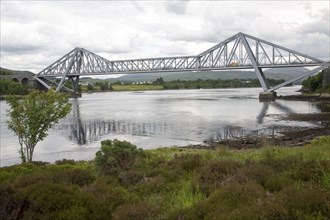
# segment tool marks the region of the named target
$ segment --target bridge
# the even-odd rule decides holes
[[[228,70],[237,69],[253,69],[257,76],[265,94],[274,94],[275,90],[318,72],[329,67],[329,63],[302,53],[287,48],[250,35],[240,32],[203,52],[197,55],[189,56],[164,57],[124,60],[108,60],[83,48],[76,48],[65,55],[44,69],[35,76],[36,80],[48,89],[55,86],[57,91],[69,91],[77,93],[79,78],[81,76],[86,76],[112,74],[126,74],[156,72],[176,72],[187,71],[191,72],[198,71]],[[263,69],[270,68],[280,68],[283,67],[315,67],[309,71],[271,88],[263,72]],[[64,86],[69,81],[71,81],[73,90]],[[60,78],[59,82],[55,79]]]
[[[33,75],[25,74],[12,74],[8,75],[0,75],[0,79],[4,79],[9,80],[16,82],[18,82],[25,85],[28,84],[34,84],[35,79],[34,79]]]

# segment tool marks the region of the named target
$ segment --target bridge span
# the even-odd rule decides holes
[[[253,69],[256,74],[265,93],[273,94],[275,90],[301,79],[314,74],[324,69],[329,68],[329,62],[324,61],[270,42],[241,32],[197,55],[189,56],[166,57],[123,60],[108,60],[83,48],[76,48],[65,55],[44,69],[35,76],[36,80],[48,89],[55,86],[57,91],[63,90],[77,93],[79,77],[82,76],[141,73],[154,72],[208,71],[217,70],[248,69]],[[283,67],[313,67],[313,69],[285,82],[271,88],[263,72],[263,69],[270,68],[280,68]],[[64,86],[67,81],[71,81],[74,89],[70,89]],[[59,83],[53,78],[60,78]]]

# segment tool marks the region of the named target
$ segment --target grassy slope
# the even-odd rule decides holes
[[[147,157],[139,162],[131,169],[112,176],[103,176],[98,174],[94,161],[70,162],[63,161],[57,165],[52,164],[46,165],[26,164],[0,168],[0,197],[5,199],[0,202],[0,210],[5,210],[3,206],[10,204],[12,209],[6,212],[0,211],[0,218],[14,215],[36,219],[47,216],[54,219],[59,218],[100,219],[111,216],[115,219],[225,219],[267,219],[271,218],[284,219],[325,219],[330,217],[330,136],[315,139],[310,145],[302,147],[267,147],[259,149],[232,150],[220,145],[217,150],[206,150],[174,148],[165,148],[146,150]]]

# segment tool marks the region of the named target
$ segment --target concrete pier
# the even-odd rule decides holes
[[[259,100],[263,100],[267,101],[268,100],[275,100],[277,96],[277,93],[275,92],[263,92],[259,93]]]

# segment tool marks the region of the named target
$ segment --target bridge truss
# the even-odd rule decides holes
[[[207,50],[195,56],[186,56],[168,57],[122,60],[108,60],[83,48],[76,48],[65,55],[43,70],[35,76],[36,80],[49,89],[55,85],[57,91],[64,90],[77,92],[79,77],[84,76],[112,74],[146,73],[151,72],[209,71],[216,70],[249,69],[254,69],[262,87],[265,92],[271,92],[284,86],[303,78],[318,72],[323,69],[329,68],[329,63],[307,55],[246,34],[240,32]],[[315,67],[314,69],[299,76],[271,88],[263,72],[264,68],[279,68],[281,67]],[[68,89],[63,85],[68,81],[72,81],[73,89]],[[60,78],[60,81],[54,80]]]

